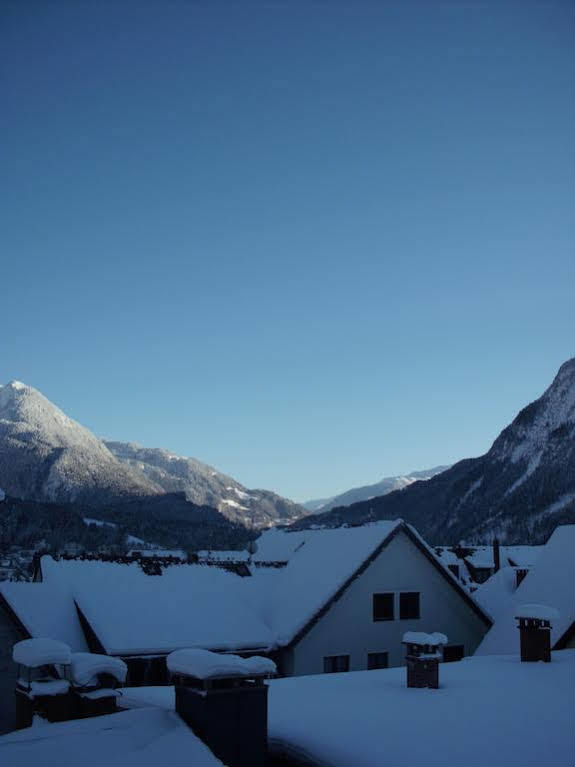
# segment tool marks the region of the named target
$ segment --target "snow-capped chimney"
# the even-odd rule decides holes
[[[551,621],[558,617],[558,612],[553,608],[536,604],[518,605],[513,616],[517,619],[520,636],[521,662],[551,661]]]
[[[439,689],[439,662],[442,657],[442,650],[449,640],[446,635],[436,632],[431,634],[410,631],[403,635],[402,644],[406,645],[407,688],[426,688]]]
[[[499,571],[500,567],[500,545],[499,541],[496,536],[493,540],[493,549],[494,571],[495,573]]]
[[[230,767],[264,767],[267,763],[267,698],[268,688],[264,683],[264,678],[275,675],[276,667],[272,661],[263,657],[242,658],[235,655],[220,654],[200,649],[183,649],[171,653],[167,659],[167,666],[175,687],[176,711],[221,761]]]

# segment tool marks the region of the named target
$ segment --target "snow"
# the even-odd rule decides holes
[[[520,426],[515,429],[519,432],[519,441],[515,446],[511,455],[511,461],[516,462],[525,457],[531,459],[546,448],[549,442],[551,432],[565,424],[571,425],[575,424],[575,387],[573,383],[575,379],[575,368],[572,360],[568,360],[560,369],[554,381],[541,398],[539,407],[532,422],[525,426]]]
[[[86,525],[91,526],[91,525],[99,527],[108,527],[115,528],[118,526],[114,523],[105,521],[97,519],[84,517],[83,520]]]
[[[126,538],[126,544],[129,545],[142,545],[146,546],[148,545],[146,541],[142,540],[142,539],[132,535],[127,535]]]
[[[543,456],[543,450],[541,450],[530,457],[528,463],[526,471],[506,490],[505,495],[506,496],[510,495],[528,479],[538,467]],[[524,455],[525,446],[520,446],[510,458],[514,462],[521,459]]]
[[[70,647],[61,641],[44,638],[31,638],[19,642],[14,645],[12,655],[14,662],[32,668],[52,664],[67,665],[71,662],[71,654]]]
[[[244,649],[266,651],[275,645],[274,636],[249,602],[246,580],[218,568],[184,564],[165,568],[163,576],[146,576],[138,564],[123,564],[95,561],[55,561],[47,556],[41,565],[48,584],[69,584],[75,600],[92,627],[107,653],[114,655],[160,654],[187,647],[198,647],[216,650]]]
[[[61,679],[55,679],[48,681],[33,681],[30,683],[29,696],[34,697],[51,696],[64,695],[68,693],[70,688],[70,684],[67,680]]]
[[[127,674],[127,666],[121,659],[105,655],[79,652],[81,653],[73,653],[71,657],[71,676],[73,683],[77,686],[88,686],[97,683],[96,676],[103,673],[111,675],[120,683],[125,682]]]
[[[60,640],[68,644],[72,651],[84,651],[88,649],[83,631],[79,621],[70,586],[64,581],[54,583],[16,582],[0,582],[0,592],[16,615],[32,637],[49,637]],[[54,564],[51,557],[42,558]]]
[[[377,522],[365,526],[296,531],[271,530],[260,536],[254,560],[288,562],[281,568],[251,567],[252,577],[241,577],[222,569],[201,564],[180,564],[164,568],[161,576],[147,576],[137,564],[68,560],[55,561],[47,556],[42,559],[42,571],[46,587],[67,589],[92,627],[106,652],[113,655],[161,654],[184,648],[198,648],[220,651],[266,652],[288,643],[316,615],[392,533],[400,529],[403,523],[398,520]],[[446,576],[461,588],[455,576],[445,569]],[[245,557],[245,552],[230,552],[234,559]]]
[[[404,633],[402,643],[412,644],[427,645],[434,647],[448,644],[448,639],[445,634],[437,632],[430,633],[409,631]]]
[[[116,697],[120,697],[121,695],[120,691],[108,688],[104,688],[83,692],[78,692],[78,694],[81,698],[89,700],[95,700],[103,698]]]
[[[540,557],[516,590],[510,593],[508,589],[501,588],[495,600],[496,608],[494,616],[495,622],[476,651],[476,655],[484,655],[519,652],[519,633],[513,616],[517,606],[527,604],[547,605],[558,610],[560,616],[553,621],[551,633],[552,647],[559,641],[575,620],[575,602],[573,598],[573,585],[575,581],[575,523],[557,527],[548,542],[544,547]],[[475,593],[479,602],[486,603],[485,592],[481,588]],[[499,575],[501,581],[508,576]]]
[[[441,767],[454,764],[469,767],[508,767],[514,765],[537,767],[552,760],[560,764],[571,764],[575,746],[572,705],[575,676],[575,651],[554,652],[551,664],[522,664],[517,657],[469,658],[457,663],[440,664],[439,668],[440,686],[439,690],[407,688],[405,668],[280,679],[269,681],[269,737],[272,752],[283,752],[318,765],[333,767]]]
[[[553,621],[560,617],[557,609],[543,605],[533,604],[524,604],[516,607],[514,611],[514,618],[530,618],[551,621]]]
[[[175,711],[175,686],[143,686],[141,687],[124,687],[121,691],[121,706],[128,709],[135,708],[143,708],[151,706],[166,709],[164,710]]]
[[[167,667],[170,672],[191,676],[200,679],[263,676],[277,674],[277,669],[275,663],[267,658],[256,656],[244,658],[237,655],[216,653],[201,649],[194,649],[186,648],[174,652],[167,656]]]
[[[28,728],[0,737],[0,762],[7,767],[28,767],[35,765],[65,767],[107,767],[157,767],[161,765],[185,764],[189,767],[222,767],[222,764],[182,721],[175,713],[153,708],[147,708],[38,727]]]
[[[249,508],[245,506],[243,506],[234,500],[230,499],[222,499],[221,503],[227,505],[231,506],[231,507],[243,510],[249,510]]]
[[[546,508],[538,517],[541,517],[558,512],[570,504],[575,501],[575,493],[569,493],[563,495],[555,502]]]
[[[257,560],[282,560],[290,558],[286,568],[265,572],[255,570],[251,579],[254,592],[259,588],[266,590],[271,597],[263,600],[263,617],[274,633],[280,646],[287,644],[325,604],[367,559],[390,533],[401,525],[401,520],[379,522],[359,527],[299,531],[295,533],[272,530],[263,534],[258,540]]]

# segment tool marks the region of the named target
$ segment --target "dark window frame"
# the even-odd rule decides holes
[[[372,618],[373,622],[387,621],[391,621],[395,620],[395,597],[394,592],[381,592],[372,594]],[[387,609],[384,608],[382,602],[388,602]],[[388,609],[390,605],[391,610]]]
[[[342,654],[340,655],[331,655],[323,657],[323,667],[324,673],[342,673],[349,672],[350,662],[350,654]]]
[[[421,618],[421,592],[400,592],[399,599],[399,616],[400,620],[415,620]],[[416,610],[412,609],[414,605],[406,604],[406,600],[416,597]]]
[[[378,651],[376,652],[368,652],[367,657],[367,670],[375,670],[389,668],[389,651]],[[385,661],[383,664],[375,660],[378,659],[384,659]]]

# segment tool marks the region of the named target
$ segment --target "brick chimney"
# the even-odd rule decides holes
[[[517,607],[514,614],[520,634],[520,653],[522,662],[536,662],[540,661],[551,662],[551,621],[558,617],[558,612],[553,608],[535,604],[525,604]]]
[[[500,568],[500,545],[499,541],[496,536],[493,540],[493,549],[494,569],[494,573],[498,572]]]
[[[221,761],[229,767],[265,767],[267,760],[267,721],[268,717],[267,698],[268,688],[263,681],[276,673],[276,666],[271,660],[261,657],[244,658],[197,649],[185,649],[172,652],[167,659],[167,665],[175,687],[176,711]]]
[[[448,643],[448,638],[443,634],[438,633],[428,634],[421,632],[405,632],[402,642],[406,647],[407,688],[424,688],[439,689],[439,662],[442,657],[442,648]]]

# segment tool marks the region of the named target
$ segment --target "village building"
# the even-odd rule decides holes
[[[503,546],[495,539],[492,545],[467,546],[463,545],[451,546],[437,546],[433,548],[435,552],[445,566],[465,585],[472,591],[487,581],[502,568],[509,567],[514,568],[517,585],[527,573],[536,563],[544,548],[540,545],[536,546],[525,545]]]
[[[43,556],[36,583],[3,584],[0,588],[0,619],[17,627],[23,636],[48,636],[67,642],[74,651],[88,650],[118,656],[128,663],[130,684],[159,684],[165,681],[165,655],[181,647],[198,647],[223,652],[266,655],[276,661],[283,676],[398,666],[403,663],[402,635],[407,631],[441,631],[449,637],[444,659],[454,660],[473,653],[490,627],[492,621],[411,527],[401,521],[386,521],[360,527],[302,531],[270,530],[261,536],[252,562],[216,561],[210,564],[163,562],[151,569],[152,560],[113,562]]]
[[[551,647],[555,650],[575,647],[575,599],[573,594],[575,581],[575,523],[556,527],[535,565],[518,584],[514,567],[503,568],[474,593],[475,598],[494,619],[494,623],[477,650],[477,655],[506,654],[518,652],[518,631],[514,614],[520,605],[539,605],[557,610],[558,616],[552,623],[551,634]]]

